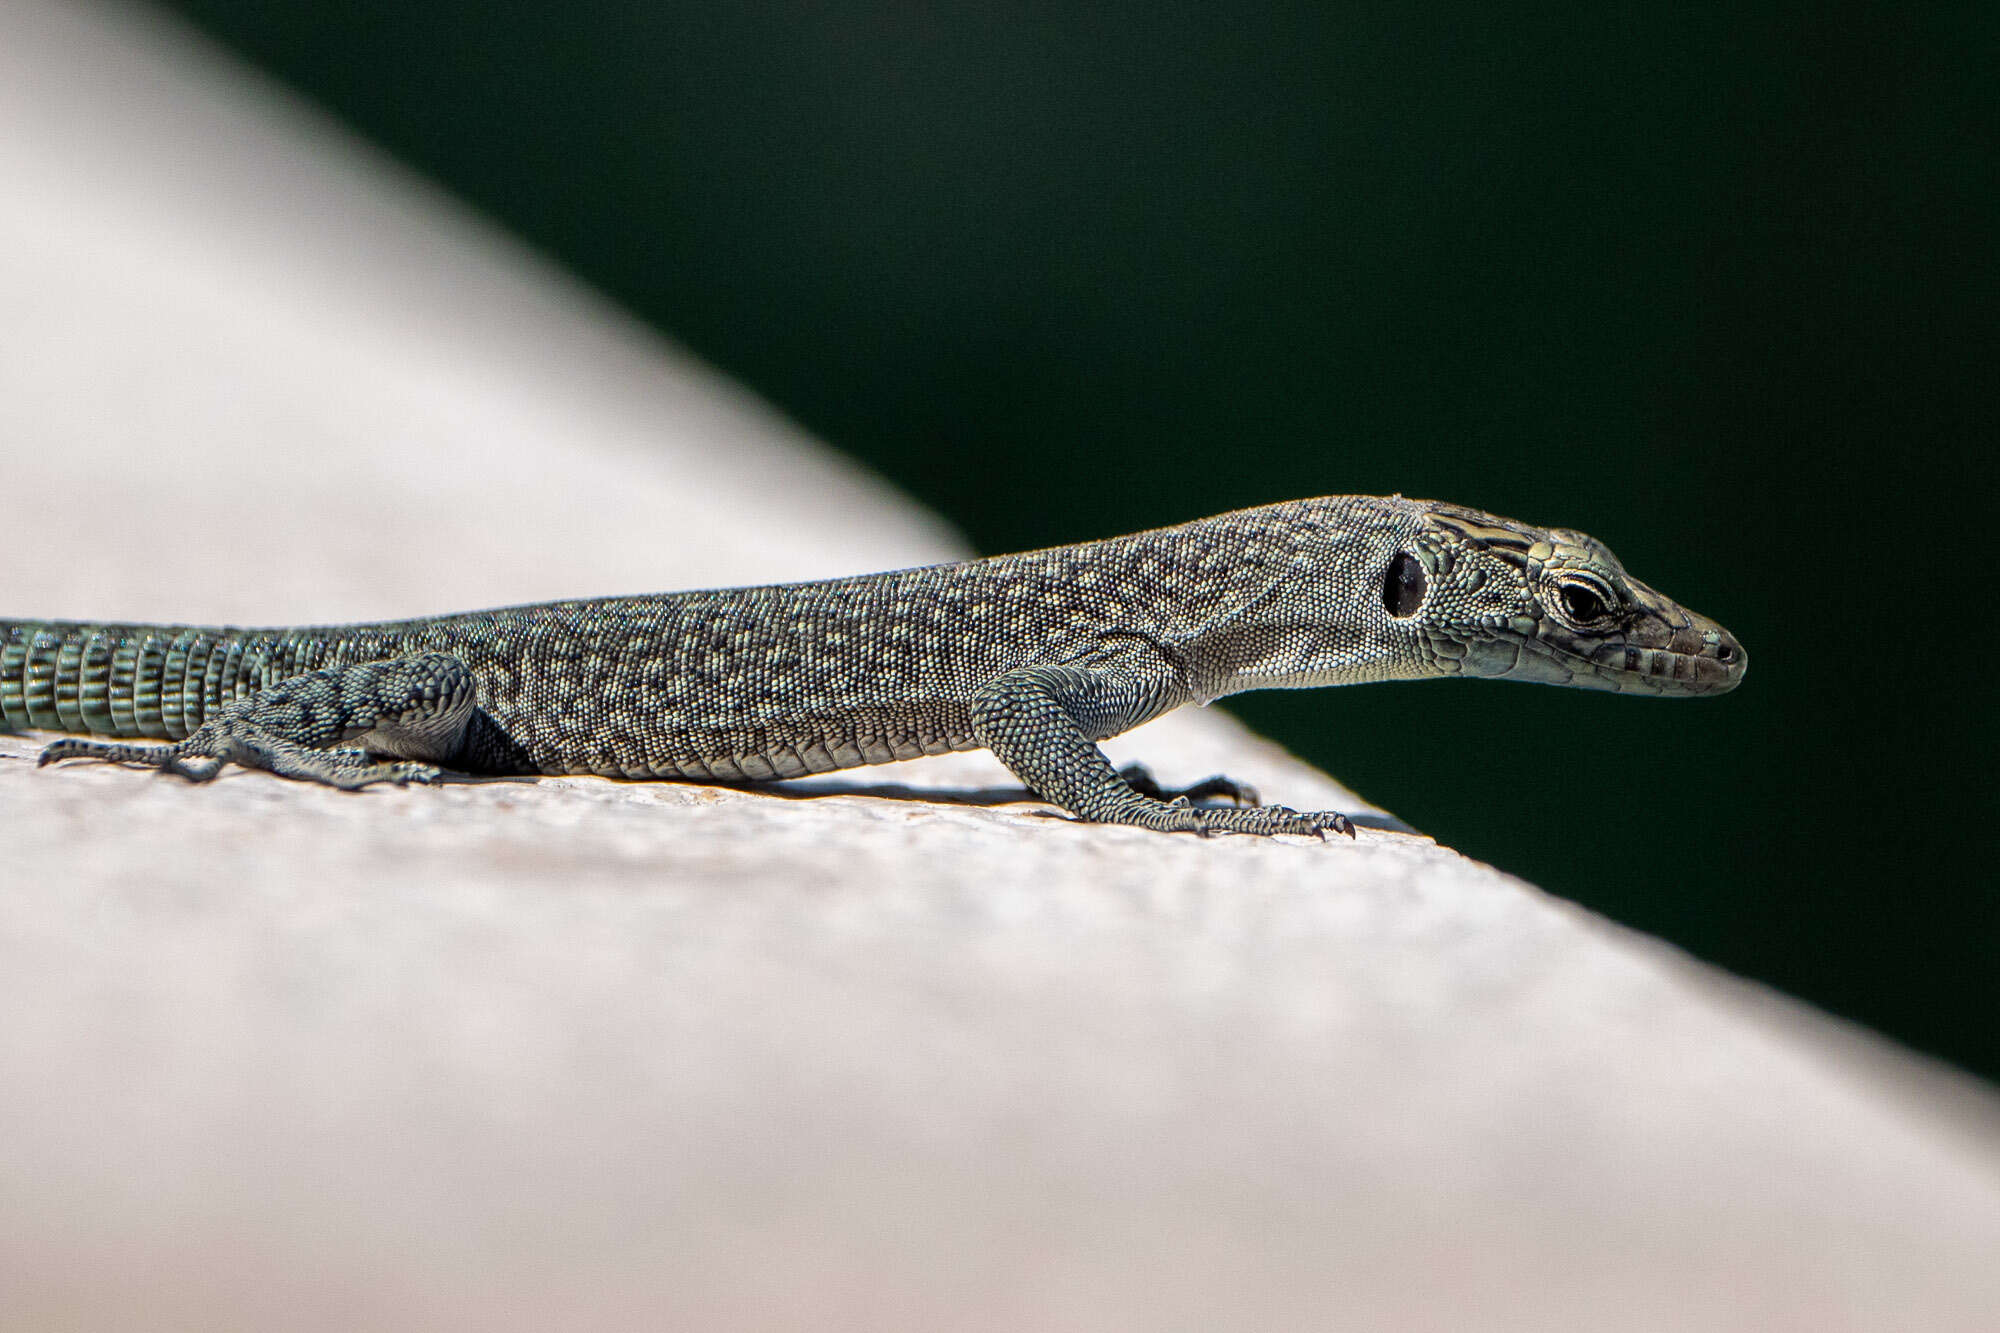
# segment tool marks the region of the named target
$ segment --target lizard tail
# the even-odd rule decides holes
[[[180,741],[219,705],[262,683],[264,654],[259,649],[268,633],[224,628],[55,621],[0,620],[0,726],[15,730],[32,728],[119,737]]]

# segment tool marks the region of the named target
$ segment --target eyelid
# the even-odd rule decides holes
[[[1603,581],[1592,575],[1580,572],[1569,572],[1559,577],[1556,582],[1556,591],[1559,599],[1565,590],[1584,590],[1601,604],[1602,609],[1599,614],[1577,619],[1592,621],[1609,618],[1616,614],[1621,604],[1615,592]],[[1570,610],[1565,602],[1564,611]]]

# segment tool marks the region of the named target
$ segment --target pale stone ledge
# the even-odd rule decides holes
[[[6,1327],[1347,1328],[1974,1329],[2000,1311],[2000,1114],[1987,1091],[1405,832],[1364,827],[1357,842],[1178,838],[1078,825],[1024,799],[989,759],[973,755],[822,780],[817,797],[587,780],[473,783],[353,796],[236,772],[207,788],[92,765],[33,771],[34,737],[0,739],[0,1323]],[[258,621],[324,620],[885,567],[951,552],[950,535],[792,429],[173,30],[121,11],[17,0],[0,8],[0,441],[6,536],[0,612]],[[1181,714],[1122,743],[1170,778],[1228,769],[1299,805],[1354,799],[1216,716]]]

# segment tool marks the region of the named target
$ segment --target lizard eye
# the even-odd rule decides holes
[[[1581,625],[1607,619],[1611,616],[1610,593],[1592,580],[1572,579],[1562,582],[1557,591],[1564,612],[1571,621]]]
[[[1415,613],[1421,605],[1427,588],[1427,580],[1422,564],[1409,552],[1398,552],[1390,563],[1383,579],[1382,594],[1385,607],[1392,617],[1405,618]]]

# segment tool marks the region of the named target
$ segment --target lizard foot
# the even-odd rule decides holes
[[[360,749],[345,747],[315,750],[227,723],[207,725],[177,744],[132,745],[71,738],[50,743],[38,757],[38,766],[78,759],[152,767],[197,784],[213,780],[230,762],[351,790],[378,783],[439,783],[444,773],[438,765],[407,761],[382,761]]]
[[[1221,833],[1239,833],[1257,835],[1293,834],[1316,837],[1324,840],[1328,832],[1343,834],[1352,839],[1356,837],[1354,826],[1347,816],[1339,812],[1302,812],[1283,806],[1263,806],[1252,808],[1197,808],[1189,812],[1200,820],[1192,830],[1206,837]]]
[[[1191,832],[1206,837],[1232,833],[1259,836],[1283,834],[1311,836],[1323,839],[1329,831],[1355,838],[1353,822],[1340,812],[1301,812],[1281,805],[1240,808],[1195,805],[1184,799],[1174,799],[1118,820],[1168,832]]]
[[[71,759],[83,759],[112,763],[141,765],[168,769],[175,761],[177,747],[172,745],[136,745],[71,738],[67,738],[50,743],[42,750],[37,761],[37,768]]]

